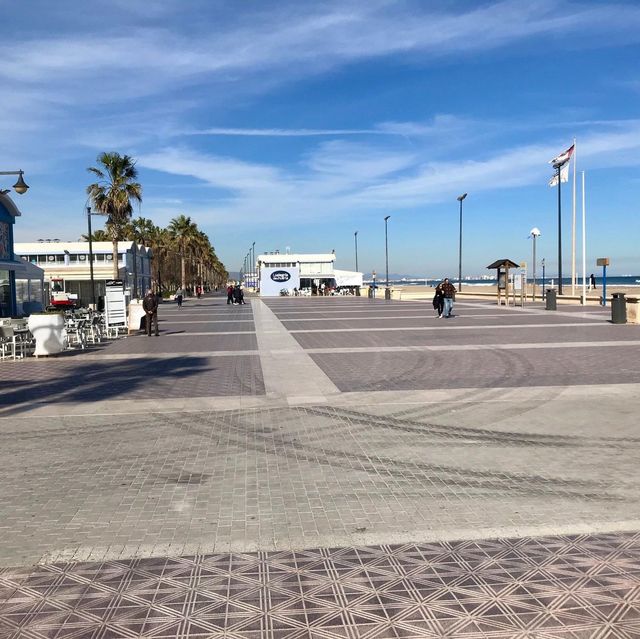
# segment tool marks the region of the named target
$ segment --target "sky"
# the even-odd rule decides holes
[[[104,150],[128,154],[136,160],[144,199],[138,213],[163,226],[178,214],[188,215],[205,231],[228,270],[237,272],[254,241],[257,253],[276,250],[304,253],[336,251],[338,268],[355,268],[354,234],[357,230],[359,270],[383,272],[385,259],[384,217],[388,215],[389,268],[392,273],[433,277],[458,274],[459,216],[457,196],[468,192],[463,211],[463,274],[486,274],[486,265],[499,258],[531,262],[531,228],[540,228],[536,252],[551,274],[557,270],[558,222],[557,189],[547,186],[552,173],[549,161],[577,140],[577,168],[586,174],[587,272],[595,271],[596,257],[611,257],[611,274],[640,274],[640,3],[634,0],[606,1],[505,0],[500,2],[347,0],[337,2],[230,0],[77,0],[0,2],[4,19],[0,40],[0,170],[24,169],[29,193],[13,197],[23,213],[15,228],[16,242],[52,238],[76,241],[86,230],[86,186],[92,181],[87,169]],[[563,273],[571,273],[572,183],[563,185]],[[581,201],[578,187],[577,262],[581,265]],[[11,179],[0,177],[0,188],[11,187]]]

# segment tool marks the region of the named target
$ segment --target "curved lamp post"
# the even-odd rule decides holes
[[[0,175],[18,175],[18,178],[16,182],[13,186],[14,191],[21,195],[26,193],[29,187],[25,182],[23,178],[24,170],[19,170],[17,171],[0,171]]]

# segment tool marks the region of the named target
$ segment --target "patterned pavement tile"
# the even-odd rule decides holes
[[[561,638],[632,639],[640,636],[640,533],[448,542],[208,555],[53,564],[30,570],[0,569],[0,592],[6,592],[0,615],[0,631],[7,638],[34,639],[44,637],[94,638],[105,637],[195,637],[253,639],[317,637],[322,639],[411,637],[448,639],[557,639]]]
[[[62,358],[56,360],[19,362],[12,366],[12,384],[0,388],[0,407],[24,403],[90,402],[100,400],[183,398],[183,397],[259,395],[265,393],[259,359],[256,355],[240,355],[232,357],[202,357],[194,355],[177,355],[173,358],[154,358],[151,353],[147,358],[82,362],[82,356]],[[132,338],[137,339],[146,344],[147,338]],[[148,338],[151,343],[159,343],[153,338]],[[137,352],[130,347],[128,353]]]
[[[565,350],[561,348],[555,349],[495,350],[372,352],[310,353],[312,358],[342,392],[353,391],[408,390],[414,389],[520,387],[604,384],[627,384],[640,382],[640,363],[635,348],[616,346]]]

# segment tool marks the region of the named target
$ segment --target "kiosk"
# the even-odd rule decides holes
[[[487,266],[487,269],[497,269],[496,278],[498,283],[497,288],[497,301],[498,305],[502,305],[502,298],[504,298],[504,305],[508,307],[509,301],[509,269],[514,268],[519,268],[519,265],[513,261],[505,258],[498,260]]]

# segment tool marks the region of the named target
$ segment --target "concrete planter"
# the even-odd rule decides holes
[[[27,324],[30,331],[34,337],[36,344],[34,356],[42,356],[55,354],[64,350],[64,339],[65,335],[63,315],[58,313],[49,313],[47,314],[33,314],[29,316]]]

